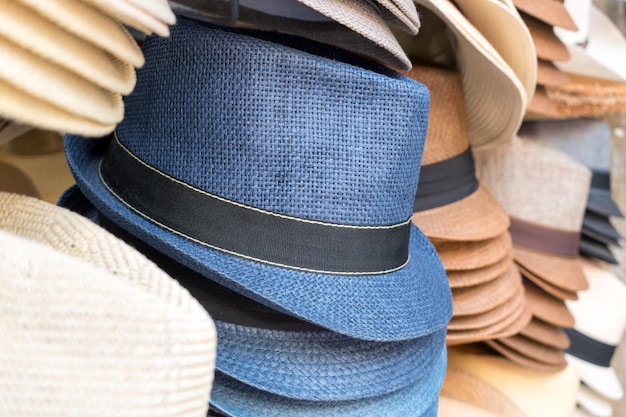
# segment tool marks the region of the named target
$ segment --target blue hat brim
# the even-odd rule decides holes
[[[211,395],[211,405],[224,414],[234,417],[288,416],[293,417],[362,417],[366,416],[387,417],[435,417],[438,403],[438,396],[444,379],[447,363],[445,348],[438,359],[437,363],[430,373],[415,383],[403,389],[384,395],[361,400],[340,402],[321,402],[294,400],[264,392],[236,381],[218,372],[216,373]]]
[[[430,334],[446,326],[452,315],[451,291],[440,259],[433,246],[417,227],[412,226],[409,247],[410,258],[405,267],[387,274],[354,276],[312,273],[278,267],[249,260],[212,249],[187,239],[148,220],[119,201],[103,184],[99,175],[99,164],[111,138],[90,139],[74,136],[65,136],[65,148],[67,161],[79,188],[101,213],[139,239],[191,269],[245,296],[270,307],[342,334],[359,339],[378,341],[394,341],[411,339]]]

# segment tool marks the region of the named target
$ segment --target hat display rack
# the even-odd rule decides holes
[[[401,417],[621,417],[624,396],[618,359],[626,328],[626,285],[615,271],[622,267],[622,201],[613,192],[623,178],[610,169],[591,167],[539,137],[525,137],[523,124],[621,114],[622,80],[605,54],[626,54],[626,42],[599,7],[562,0],[81,0],[2,0],[0,27],[0,300],[0,416],[52,416],[321,417],[378,416]]]

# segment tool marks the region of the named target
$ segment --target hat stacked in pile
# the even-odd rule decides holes
[[[605,170],[593,170],[592,181],[583,222],[581,239],[579,247],[580,253],[586,257],[595,258],[613,264],[619,264],[613,253],[611,248],[616,247],[621,247],[621,242],[622,236],[611,222],[611,217],[623,218],[624,215],[611,196],[610,173]]]
[[[350,416],[354,415],[435,416],[446,364],[445,331],[452,312],[450,289],[441,262],[432,244],[410,221],[428,122],[429,94],[425,86],[372,61],[304,38],[245,29],[224,29],[180,17],[169,38],[148,37],[142,46],[147,64],[139,71],[136,89],[126,100],[127,115],[114,134],[94,141],[68,135],[65,140],[67,158],[78,185],[66,193],[60,203],[91,218],[128,240],[183,283],[214,317],[219,338],[215,379],[211,399],[212,413],[235,417],[273,415]]]
[[[569,340],[563,328],[573,326],[573,320],[565,305],[565,300],[572,300],[578,297],[577,293],[588,288],[587,280],[581,268],[578,247],[591,176],[591,172],[584,166],[560,150],[525,139],[519,138],[510,145],[475,154],[478,175],[511,217],[510,231],[513,239],[514,257],[524,278],[529,306],[533,312],[533,320],[518,335],[486,342],[491,347],[517,363],[536,369],[547,370],[560,370],[566,366],[564,350],[569,347]],[[560,314],[547,314],[551,310]]]
[[[136,42],[119,20],[128,10],[135,10],[138,17],[144,17],[161,25],[156,31],[163,35],[168,35],[167,26],[176,20],[165,0],[140,1],[118,0],[66,0],[51,2],[43,2],[32,0],[3,0],[0,21],[0,61],[12,63],[0,67],[0,116],[45,129],[91,136],[98,136],[111,132],[123,118],[124,110],[122,96],[131,92],[136,82],[135,68],[143,65],[144,59]],[[147,30],[152,28],[138,25],[130,18],[122,22]]]

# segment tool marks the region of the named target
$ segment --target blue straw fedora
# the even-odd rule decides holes
[[[265,305],[342,334],[365,340],[390,341],[416,338],[444,328],[451,316],[451,295],[444,269],[432,245],[410,221],[427,126],[429,99],[427,87],[384,67],[335,48],[284,35],[259,32],[228,31],[180,18],[168,39],[149,37],[142,46],[147,62],[140,72],[135,90],[126,100],[126,116],[114,135],[97,141],[69,135],[65,138],[66,156],[78,186],[99,211],[138,238],[204,276]]]
[[[330,331],[270,309],[220,285],[183,266],[174,260],[165,256],[127,233],[100,214],[74,185],[65,192],[59,204],[97,223],[148,257],[190,292],[210,314],[216,325],[219,342],[216,369],[230,377],[260,390],[289,398],[314,401],[342,401],[362,399],[385,394],[407,387],[431,372],[438,361],[445,344],[446,328],[416,339],[394,342],[375,342],[356,339]]]
[[[436,365],[430,373],[415,383],[401,390],[385,395],[362,400],[338,402],[314,402],[289,399],[264,392],[238,382],[216,371],[211,400],[211,407],[223,415],[230,417],[361,417],[369,416],[384,417],[437,417],[438,396],[445,376],[447,356],[445,348],[441,354]]]

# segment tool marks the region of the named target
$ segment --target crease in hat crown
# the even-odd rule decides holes
[[[290,36],[236,29],[227,31],[180,18],[168,39],[148,38],[142,47],[147,60],[134,93],[126,99],[126,118],[116,131],[120,142],[139,160],[188,185],[227,200],[272,213],[309,221],[368,229],[401,224],[410,220],[424,142],[429,100],[428,91],[423,85],[380,65],[332,47]],[[410,234],[407,265],[384,275],[345,277],[278,268],[199,247],[124,208],[92,174],[109,141],[88,144],[80,137],[67,137],[66,152],[74,175],[85,196],[115,222],[124,224],[134,234],[193,269],[249,297],[280,310],[354,337],[379,340],[399,340],[428,334],[444,326],[451,314],[450,294],[444,271],[433,247],[418,229],[407,224]],[[382,316],[387,325],[373,325]],[[239,230],[241,237],[245,240],[246,230]]]

